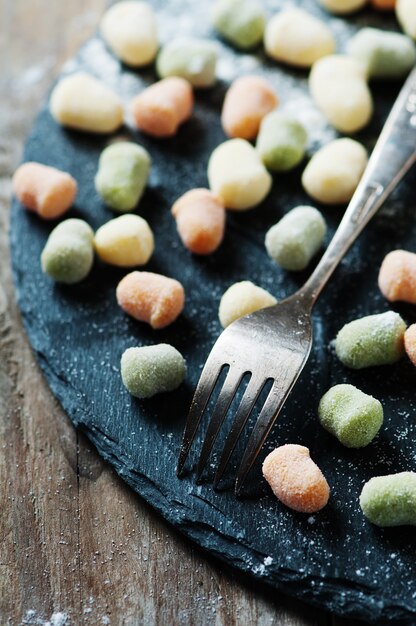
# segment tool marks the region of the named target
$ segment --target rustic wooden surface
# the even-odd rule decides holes
[[[251,581],[238,579],[184,540],[126,487],[83,437],[76,432],[48,389],[29,347],[14,299],[8,251],[8,229],[10,194],[10,176],[20,160],[24,139],[47,88],[62,64],[95,29],[100,15],[109,3],[104,0],[71,0],[67,2],[51,2],[47,0],[0,0],[0,467],[0,542],[0,623],[12,626],[20,624],[50,624],[54,626],[89,624],[135,625],[141,624],[217,626],[281,624],[287,626],[352,626],[353,622],[338,619],[277,594],[255,589]]]

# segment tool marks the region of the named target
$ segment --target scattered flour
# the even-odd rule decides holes
[[[14,87],[20,89],[25,89],[30,88],[39,83],[44,79],[45,79],[54,62],[52,57],[46,57],[42,62],[42,63],[29,67],[23,72],[19,75],[14,83]]]
[[[49,619],[45,620],[43,617],[39,616],[37,612],[32,609],[28,609],[23,617],[22,626],[70,626],[70,621],[69,616],[66,612],[58,611],[54,612]]]
[[[46,619],[33,609],[30,609],[26,611],[20,626],[71,626],[71,621],[68,612],[58,611],[53,612],[49,619]],[[110,625],[110,617],[104,614],[101,618],[97,616],[94,619],[94,623],[101,624],[108,626]],[[90,606],[84,609],[84,614],[90,614],[93,610]],[[94,601],[90,598],[90,604]]]
[[[46,622],[45,626],[69,626],[69,618],[67,614],[62,612],[55,612],[57,613],[53,613],[50,619],[50,622]]]

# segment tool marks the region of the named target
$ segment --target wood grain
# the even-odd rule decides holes
[[[83,436],[75,431],[47,387],[29,347],[19,315],[13,292],[8,247],[10,177],[20,158],[24,139],[48,86],[62,64],[95,29],[100,15],[109,3],[102,0],[72,0],[68,3],[43,0],[0,0],[0,201],[0,482],[2,509],[0,517],[0,623],[10,625],[51,623],[56,625],[121,624],[131,626],[141,624],[217,626],[281,624],[285,626],[352,625],[275,593],[257,589],[251,581],[238,579],[180,537],[125,485],[99,457]]]

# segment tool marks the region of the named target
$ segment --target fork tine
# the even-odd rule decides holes
[[[295,376],[288,387],[286,384],[281,385],[275,380],[251,434],[239,469],[235,484],[235,494],[239,496],[246,478],[253,464],[280,411],[298,376]]]
[[[207,360],[203,369],[195,391],[187,419],[186,425],[181,446],[177,468],[177,474],[179,477],[182,471],[195,436],[203,414],[224,364],[217,361],[212,358],[212,351]]]
[[[232,401],[240,384],[245,372],[236,368],[233,364],[228,371],[226,379],[217,399],[208,428],[206,433],[196,471],[198,481],[206,465],[220,429]]]
[[[236,413],[232,426],[226,440],[214,480],[213,487],[217,487],[227,467],[232,454],[243,429],[250,415],[260,393],[267,379],[261,379],[252,375]]]

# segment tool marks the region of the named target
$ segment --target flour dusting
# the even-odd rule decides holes
[[[45,619],[41,616],[33,609],[28,609],[23,617],[22,624],[24,626],[71,626],[69,616],[67,612],[59,611],[53,612],[49,619]]]

